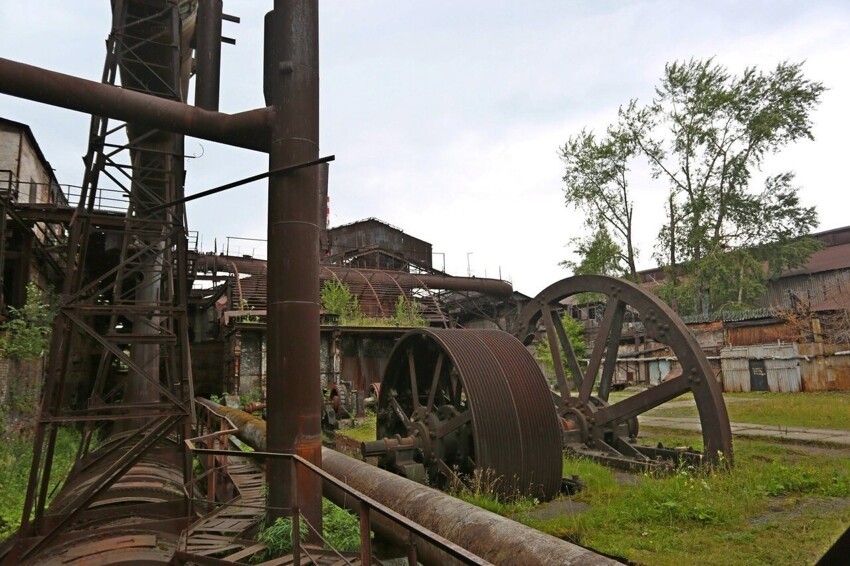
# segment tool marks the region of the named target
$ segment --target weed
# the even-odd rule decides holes
[[[506,516],[513,515],[531,509],[540,503],[538,499],[525,496],[517,489],[513,493],[506,495],[502,492],[501,486],[504,480],[491,469],[476,468],[471,475],[458,474],[450,478],[447,490],[453,495],[466,502],[475,505],[491,512]]]
[[[360,549],[360,531],[359,518],[342,508],[323,498],[322,503],[322,511],[323,535],[328,547],[341,552],[354,552]],[[292,552],[292,518],[278,518],[272,525],[262,527],[257,536],[257,540],[264,543],[267,547],[262,559],[267,560],[285,555]],[[303,517],[299,522],[300,541],[305,541],[308,534],[308,527]]]
[[[13,434],[4,439],[4,449],[0,454],[0,540],[6,539],[19,527],[28,482],[33,448],[32,438],[28,435]],[[76,430],[69,428],[59,428],[54,454],[52,476],[58,482],[64,481],[74,461],[80,437]],[[50,493],[55,493],[59,490],[52,489]]]

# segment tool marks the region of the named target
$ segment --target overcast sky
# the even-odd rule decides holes
[[[850,1],[742,1],[738,2],[510,0],[471,1],[321,0],[321,155],[337,155],[330,172],[331,226],[375,216],[433,244],[435,265],[457,275],[501,276],[512,281],[516,289],[531,296],[568,274],[557,263],[568,256],[567,241],[582,232],[583,217],[564,206],[558,146],[583,127],[600,130],[615,119],[618,107],[633,98],[648,102],[667,61],[712,57],[735,72],[752,65],[768,70],[781,61],[805,61],[804,74],[829,88],[813,118],[816,141],[800,143],[768,162],[764,173],[794,170],[805,205],[817,205],[823,230],[850,225],[846,164],[850,126]],[[111,14],[108,0],[0,0],[0,56],[99,81]],[[236,46],[223,45],[222,112],[235,112],[262,106],[262,19],[272,0],[224,0],[225,12],[242,17],[242,24],[224,23],[224,35],[236,38]],[[78,114],[0,95],[0,116],[29,124],[61,183],[80,184],[89,118]],[[265,238],[266,184],[260,182],[189,206],[190,229],[199,231],[206,251],[229,236]],[[187,194],[266,170],[267,156],[196,140],[187,140],[186,152],[199,157],[188,162]],[[634,187],[641,268],[652,267],[652,243],[662,220],[666,188],[643,179]]]

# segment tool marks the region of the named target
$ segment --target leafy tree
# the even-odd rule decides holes
[[[561,157],[565,164],[564,189],[566,204],[585,212],[585,224],[595,232],[589,238],[571,242],[577,245],[576,253],[581,257],[581,263],[561,262],[578,273],[577,267],[581,267],[583,273],[594,273],[625,274],[633,280],[637,279],[636,252],[633,242],[633,203],[629,195],[628,163],[639,152],[631,131],[622,123],[608,128],[605,136],[598,140],[592,132],[584,130],[569,139],[561,149]],[[602,268],[606,271],[592,271]]]
[[[765,279],[804,262],[817,245],[810,239],[800,239],[818,225],[815,208],[802,206],[790,172],[768,177],[761,190],[753,190],[753,174],[760,169],[766,157],[800,139],[812,139],[810,113],[815,108],[825,87],[804,78],[800,64],[782,63],[768,74],[749,67],[738,77],[712,60],[668,63],[651,105],[640,109],[634,101],[620,111],[620,120],[626,123],[638,148],[648,158],[655,178],[666,181],[670,189],[667,224],[661,229],[657,257],[671,267],[670,285],[676,285],[681,274],[692,280],[693,306],[682,304],[683,309],[703,314],[726,305],[743,305],[762,292]]]
[[[703,313],[726,308],[745,308],[761,295],[768,279],[805,262],[820,245],[807,235],[818,225],[816,211],[801,204],[792,172],[769,175],[760,186],[755,177],[768,157],[799,139],[812,139],[810,115],[824,90],[823,84],[805,79],[800,64],[781,63],[768,73],[750,67],[735,76],[711,59],[668,63],[651,103],[643,107],[634,100],[620,109],[617,122],[599,142],[584,130],[560,149],[567,167],[566,186],[567,203],[584,209],[589,226],[608,228],[620,250],[606,244],[600,228],[590,238],[577,242],[581,259],[574,267],[602,272],[612,265],[600,260],[606,254],[634,276],[634,249],[631,240],[633,202],[629,193],[629,165],[636,155],[647,158],[654,179],[667,185],[666,220],[658,234],[655,258],[668,266],[669,277],[658,293],[682,312]]]
[[[570,242],[574,247],[574,251],[580,258],[579,262],[565,260],[559,264],[571,271],[576,275],[597,274],[616,276],[627,275],[623,268],[624,255],[621,247],[612,237],[605,225],[600,225],[594,233],[589,236],[573,238]]]

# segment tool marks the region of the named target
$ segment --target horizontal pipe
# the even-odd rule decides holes
[[[6,59],[0,57],[0,93],[98,116],[105,117],[216,142],[264,152],[268,152],[271,108],[262,108],[234,114],[229,114],[206,110],[175,101],[102,83],[87,80]]]
[[[618,562],[589,550],[554,537],[488,511],[436,490],[323,447],[322,454],[322,469],[360,492],[493,564],[556,565],[612,565]],[[225,416],[240,430],[236,436],[257,450],[265,450],[265,421],[236,409],[221,406],[199,397],[197,401]],[[378,533],[388,537],[401,546],[406,546],[408,542],[406,531],[374,512],[372,518],[373,527]],[[417,538],[417,551],[421,559],[427,563],[447,564],[446,556]],[[337,504],[355,510],[356,504],[341,491],[325,484],[323,494]]]
[[[323,449],[322,469],[360,492],[494,564],[553,565],[611,565],[617,562],[587,549],[562,540],[485,510],[449,495],[329,449]],[[325,494],[333,501],[333,494],[328,489]],[[446,563],[441,559],[438,563]]]
[[[416,274],[404,272],[322,265],[320,271],[332,273],[336,278],[344,281],[355,275],[364,277],[374,284],[387,283],[394,281],[403,287],[424,287],[428,289],[434,289],[460,291],[470,291],[484,293],[491,295],[504,297],[514,293],[511,283],[498,279],[470,277],[458,277],[446,275],[426,274]]]

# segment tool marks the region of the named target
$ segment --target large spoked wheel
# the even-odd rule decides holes
[[[559,494],[561,482],[561,428],[552,404],[552,397],[539,367],[523,345],[508,333],[491,330],[416,329],[401,338],[391,354],[380,389],[377,413],[377,440],[363,444],[364,456],[380,456],[379,465],[413,479],[442,488],[456,480],[477,476],[502,496],[528,495],[547,500]]]
[[[729,465],[732,460],[732,442],[730,425],[721,389],[700,346],[679,317],[663,302],[630,282],[611,277],[586,275],[567,278],[547,287],[520,313],[517,336],[525,345],[531,344],[541,324],[551,350],[560,396],[555,402],[565,430],[564,437],[566,446],[583,454],[628,467],[634,464],[650,463],[662,458],[699,459],[715,464],[721,461],[721,453]],[[662,383],[614,403],[609,401],[621,340],[633,338],[623,334],[626,315],[645,329],[644,339],[667,345],[682,368],[678,375],[674,373]],[[699,455],[666,449],[639,446],[628,438],[637,436],[637,416],[689,392],[693,393],[699,415],[705,450]],[[587,365],[580,363],[570,344],[559,314],[563,310],[562,299],[581,293],[593,293],[602,297],[604,311]],[[577,395],[570,392],[571,384],[578,389]],[[572,378],[572,384],[567,380],[567,368]]]

